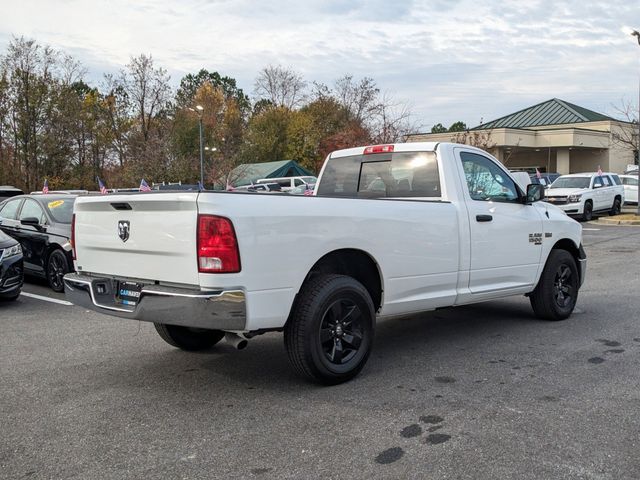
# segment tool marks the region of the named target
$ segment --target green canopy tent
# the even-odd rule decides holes
[[[260,179],[267,178],[289,177],[298,176],[314,176],[314,174],[301,166],[294,160],[284,160],[279,161],[249,164],[242,164],[233,169],[229,175],[229,182],[234,186],[248,185],[255,182]]]

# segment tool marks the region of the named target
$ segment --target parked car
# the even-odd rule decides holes
[[[541,173],[540,179],[536,174],[530,174],[531,183],[538,184],[542,184],[545,188],[550,186],[560,175],[559,173]]]
[[[233,191],[239,191],[260,192],[281,192],[282,190],[281,186],[277,183],[262,183],[260,184],[255,184],[239,186],[233,188]]]
[[[637,175],[638,173],[638,165],[630,164],[628,164],[626,169],[624,173],[625,174],[633,174]]]
[[[19,243],[14,239],[5,234],[0,231],[0,300],[15,300],[20,294],[23,283],[23,260],[22,249]]]
[[[556,179],[545,192],[545,201],[559,207],[569,215],[579,217],[585,221],[591,220],[594,212],[607,212],[612,216],[620,213],[624,198],[624,189],[617,175],[603,172],[604,173],[582,173],[563,175]]]
[[[15,187],[11,186],[0,186],[0,201],[15,196],[24,194],[25,193],[21,190]]]
[[[71,227],[73,211],[73,206],[77,196],[69,194],[38,194],[13,197],[0,203],[0,230],[17,240],[21,244],[24,258],[24,272],[28,274],[45,278],[52,289],[57,292],[64,291],[63,276],[73,270],[73,262],[71,244]]]
[[[285,345],[293,367],[301,374],[324,384],[342,383],[358,374],[371,354],[377,317],[394,316],[526,294],[537,317],[561,321],[572,314],[586,270],[586,258],[582,244],[582,227],[557,208],[540,201],[545,193],[540,184],[521,189],[504,166],[487,152],[465,145],[446,143],[405,143],[362,147],[333,152],[327,157],[313,196],[271,195],[216,191],[80,197],[75,206],[74,231],[77,273],[65,275],[67,299],[84,308],[125,318],[153,322],[161,339],[183,350],[206,350],[224,338],[239,349],[247,345],[247,339],[268,331],[283,331]]]
[[[638,175],[620,175],[620,179],[624,187],[625,203],[638,203]]]
[[[314,184],[317,182],[317,178],[312,176],[297,176],[293,177],[287,177],[273,178],[259,179],[256,183],[277,183],[280,185],[282,192],[288,192],[298,187],[303,186],[307,184]]]

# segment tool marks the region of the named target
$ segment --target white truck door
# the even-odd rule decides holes
[[[534,284],[541,257],[543,237],[544,233],[540,213],[534,206],[522,204],[516,185],[503,168],[487,156],[478,153],[465,151],[460,149],[457,154],[467,187],[465,195],[470,228],[470,259],[469,288],[472,293],[481,293],[522,287]]]

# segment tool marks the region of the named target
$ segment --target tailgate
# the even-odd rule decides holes
[[[194,285],[199,284],[196,254],[197,192],[163,192],[123,195],[109,195],[78,198],[75,204],[75,225],[76,267],[78,271],[147,280]]]

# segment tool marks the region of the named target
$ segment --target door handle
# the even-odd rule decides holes
[[[479,222],[488,222],[492,221],[493,218],[492,215],[476,215],[476,220]]]

